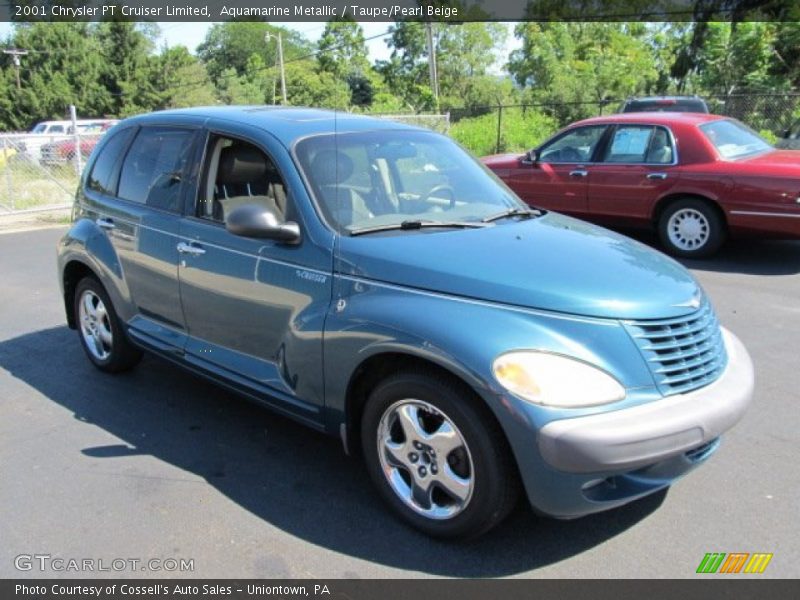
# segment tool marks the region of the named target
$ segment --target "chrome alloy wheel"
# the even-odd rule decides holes
[[[88,350],[97,360],[104,361],[108,359],[112,350],[113,337],[108,313],[100,297],[91,290],[85,290],[79,299],[79,319],[82,337]]]
[[[394,403],[384,412],[379,423],[377,445],[381,467],[391,488],[404,503],[416,512],[428,518],[439,520],[449,519],[461,513],[467,506],[472,496],[474,484],[474,468],[472,458],[464,437],[449,417],[433,406],[420,400],[405,399]]]
[[[711,226],[706,216],[694,208],[682,208],[674,213],[669,219],[667,226],[667,232],[670,242],[677,248],[684,251],[690,251],[700,249],[708,242],[711,231]]]

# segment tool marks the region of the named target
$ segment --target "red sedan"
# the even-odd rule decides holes
[[[73,161],[76,155],[77,144],[73,136],[43,145],[41,149],[41,164],[49,166],[62,165]],[[79,128],[80,136],[80,150],[83,160],[87,159],[105,132],[118,123],[118,120],[106,120],[92,123]]]
[[[706,114],[661,112],[620,114],[584,120],[571,125],[525,155],[494,155],[481,160],[529,204],[612,225],[655,227],[668,252],[682,257],[704,257],[713,254],[728,236],[751,236],[781,238],[800,238],[800,152],[777,150],[736,119]]]

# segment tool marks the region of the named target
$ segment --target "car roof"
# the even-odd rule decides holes
[[[631,97],[626,100],[628,102],[645,102],[650,101],[673,100],[705,101],[700,96],[694,95],[668,95],[666,96],[641,96]]]
[[[675,124],[692,125],[699,125],[708,122],[727,119],[730,117],[704,113],[680,112],[666,112],[658,111],[656,112],[644,112],[620,113],[604,116],[595,117],[583,120],[572,125],[603,124],[626,123],[644,123],[658,125],[671,125]]]
[[[271,133],[288,146],[300,138],[317,134],[362,131],[382,129],[421,130],[421,128],[415,127],[392,121],[359,115],[341,111],[308,108],[275,106],[213,106],[166,110],[133,117],[126,121],[143,123],[153,117],[174,115],[226,120],[231,122],[261,128]]]

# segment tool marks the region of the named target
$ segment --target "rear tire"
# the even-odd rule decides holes
[[[658,222],[658,230],[661,241],[667,252],[674,256],[685,258],[706,258],[717,252],[725,240],[726,234],[724,221],[715,208],[705,201],[694,198],[685,198],[669,204],[662,213]]]
[[[114,373],[122,372],[132,368],[142,359],[142,352],[130,342],[119,319],[108,295],[98,280],[93,277],[85,277],[76,286],[74,300],[74,316],[81,345],[90,361],[99,369],[105,372]]]
[[[369,475],[385,500],[403,520],[426,534],[441,538],[472,538],[483,534],[504,519],[515,505],[519,494],[518,474],[505,438],[492,414],[467,388],[435,373],[407,373],[392,376],[379,383],[370,394],[362,417],[361,436],[363,449]]]

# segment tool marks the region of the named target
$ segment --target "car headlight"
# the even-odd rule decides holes
[[[604,371],[583,362],[563,356],[544,352],[530,351],[513,351],[500,356],[493,362],[493,373],[498,382],[509,391],[528,401],[539,405],[563,408],[574,408],[598,405],[617,401],[625,398],[625,389],[618,381]]]

